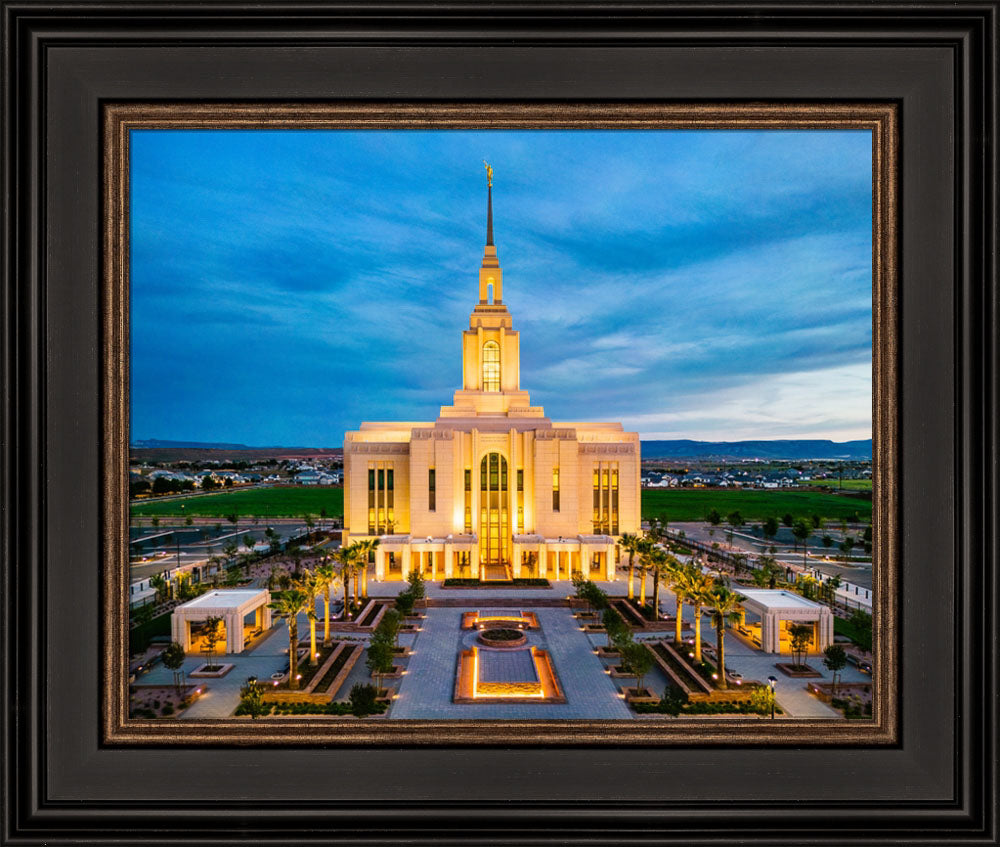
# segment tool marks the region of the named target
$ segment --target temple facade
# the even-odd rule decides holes
[[[503,275],[493,238],[492,171],[488,169],[487,236],[479,277],[478,296],[462,339],[462,386],[433,422],[364,422],[358,430],[344,434],[344,545],[369,536],[380,539],[375,555],[375,580],[404,580],[414,568],[433,581],[459,577],[492,580],[532,577],[567,580],[576,570],[594,580],[615,580],[619,536],[640,531],[640,443],[638,433],[625,432],[620,423],[552,422],[520,386],[520,338],[503,298]]]

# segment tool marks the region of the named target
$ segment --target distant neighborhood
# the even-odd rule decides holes
[[[201,490],[208,491],[245,486],[269,485],[324,486],[341,486],[343,479],[342,462],[336,459],[321,460],[284,460],[268,459],[257,462],[213,460],[196,461],[154,462],[133,458],[130,468],[130,496],[137,499]]]

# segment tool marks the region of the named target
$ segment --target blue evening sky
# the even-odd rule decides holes
[[[612,420],[648,439],[871,438],[872,198],[870,133],[849,131],[140,131],[131,133],[132,437],[295,446],[335,446],[364,420],[433,420],[461,383],[461,338],[475,301],[485,233],[486,185],[483,158],[494,166],[494,237],[504,274],[504,297],[521,337],[521,385],[553,420]]]

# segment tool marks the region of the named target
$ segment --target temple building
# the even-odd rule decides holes
[[[620,535],[640,531],[640,443],[638,433],[625,432],[620,423],[553,423],[520,386],[520,338],[503,298],[503,275],[493,238],[492,171],[488,166],[488,201],[485,251],[479,273],[478,300],[472,309],[469,328],[462,333],[462,386],[433,422],[366,422],[344,438],[344,544],[372,536],[380,539],[375,554],[375,580],[404,580],[415,567],[430,581],[461,577],[491,580],[532,577],[567,580],[576,570],[591,579],[614,581]]]

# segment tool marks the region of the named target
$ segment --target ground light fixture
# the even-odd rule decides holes
[[[772,675],[768,677],[768,682],[771,692],[771,719],[775,719],[775,690],[778,679]]]

